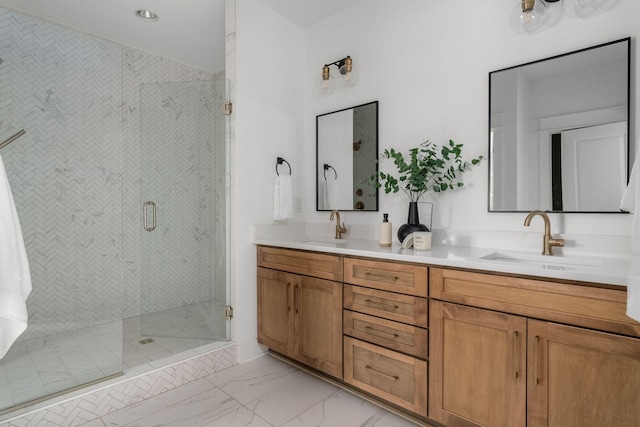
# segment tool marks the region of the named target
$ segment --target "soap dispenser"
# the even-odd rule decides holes
[[[380,240],[379,242],[381,247],[388,247],[392,246],[392,223],[388,221],[388,214],[384,212],[383,217],[383,221],[380,225]]]

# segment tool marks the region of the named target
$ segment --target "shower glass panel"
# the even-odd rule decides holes
[[[122,163],[121,120],[118,114],[107,115],[104,111],[118,111],[120,99],[112,90],[120,85],[118,50],[97,64],[93,72],[76,72],[71,58],[56,50],[37,51],[29,54],[30,64],[25,66],[25,54],[16,49],[2,55],[3,69],[0,79],[0,140],[24,127],[26,134],[1,150],[22,230],[29,262],[33,290],[27,299],[28,327],[0,361],[0,411],[14,407],[122,372]],[[66,82],[74,80],[74,90],[67,89]],[[107,66],[111,58],[116,65]],[[43,88],[48,88],[48,99]]]
[[[183,341],[185,347],[196,346],[212,340],[228,340],[229,327],[225,317],[225,309],[228,304],[227,239],[227,116],[223,115],[222,107],[228,98],[228,82],[222,80],[144,84],[141,88],[141,239],[141,332],[143,337],[168,337]]]

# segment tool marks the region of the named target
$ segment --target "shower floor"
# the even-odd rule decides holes
[[[211,303],[202,303],[136,317],[100,325],[16,342],[0,362],[0,410],[34,400],[125,371],[125,375],[133,375],[171,364],[177,361],[199,354],[195,349],[214,342],[211,337],[226,338],[226,323],[223,318],[215,320],[210,313]]]

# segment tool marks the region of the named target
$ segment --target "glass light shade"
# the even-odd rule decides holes
[[[543,29],[548,20],[547,8],[541,0],[525,0],[523,1],[518,1],[511,14],[510,22],[513,29],[519,34],[533,34]],[[533,6],[529,8],[525,8],[525,3],[528,7],[531,3]]]
[[[336,84],[336,78],[330,73],[327,79],[323,78],[322,72],[317,78],[315,83],[315,87],[319,94],[331,94],[335,90]]]
[[[563,0],[563,8],[566,14],[573,18],[587,18],[603,11],[610,2],[610,0]]]
[[[359,77],[359,71],[356,66],[352,65],[351,67],[351,71],[347,71],[346,66],[342,66],[339,71],[338,76],[338,82],[343,86],[350,87],[355,86],[358,81]]]

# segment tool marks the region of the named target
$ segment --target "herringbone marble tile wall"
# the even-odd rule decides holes
[[[153,54],[123,46],[11,11],[0,8],[0,133],[10,135],[23,127],[28,133],[2,152],[23,229],[33,280],[33,291],[27,302],[31,323],[23,338],[30,338],[134,316],[141,314],[141,257],[140,88],[142,83],[212,80],[224,76],[192,68]],[[199,298],[202,282],[172,277],[155,283],[152,307],[169,308],[184,304],[185,293],[172,290],[176,286],[194,286],[188,300]],[[205,255],[217,256],[210,248],[224,248],[224,238],[215,226],[205,231],[199,234],[191,230],[190,235],[172,242],[173,251],[209,248]],[[214,167],[196,175],[201,182],[205,173],[211,173],[210,182],[218,182],[225,172]],[[219,197],[225,190],[209,184],[202,203]],[[176,144],[175,139],[159,143],[156,152],[166,154],[166,161],[172,160],[165,151]],[[191,150],[190,156],[209,159],[214,155],[205,147],[204,156]],[[204,243],[199,236],[207,233],[210,240]],[[202,121],[202,115],[193,118],[197,123]],[[202,93],[200,101],[209,102]],[[195,135],[200,142],[206,136]]]
[[[26,135],[2,151],[21,222],[30,264],[34,290],[28,300],[30,327],[24,338],[107,322],[121,317],[122,202],[121,133],[121,49],[116,45],[15,13],[0,9],[0,80],[2,133],[10,134],[24,127]]]

